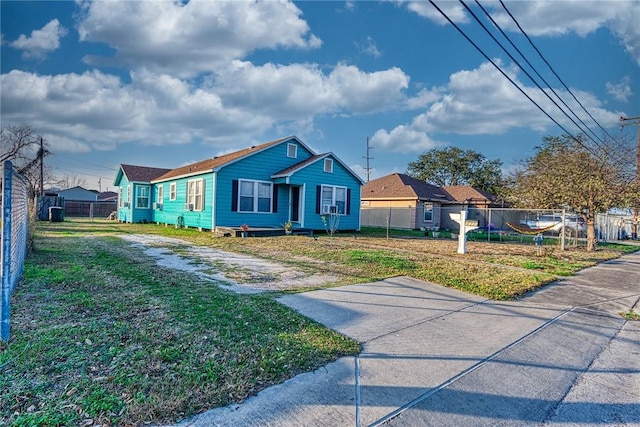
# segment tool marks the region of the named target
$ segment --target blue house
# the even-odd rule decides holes
[[[291,136],[170,170],[121,164],[114,183],[119,188],[118,219],[123,222],[151,222],[198,228],[215,231],[227,228],[237,228],[246,223],[251,228],[281,228],[289,220],[295,228],[319,230],[326,228],[322,218],[331,215],[338,217],[338,230],[360,230],[360,201],[362,180],[333,153],[316,154],[297,137]]]

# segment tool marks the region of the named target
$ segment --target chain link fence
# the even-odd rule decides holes
[[[9,341],[10,329],[10,296],[22,274],[27,251],[27,247],[29,223],[29,216],[27,183],[21,176],[14,171],[11,161],[5,161],[2,166],[2,178],[0,185],[2,196],[1,241],[1,263],[0,278],[2,287],[1,294],[2,300],[0,306],[0,339]]]
[[[587,226],[581,216],[568,211],[543,209],[482,208],[472,206],[454,205],[432,206],[432,211],[425,211],[423,205],[403,207],[362,207],[362,226],[380,227],[392,229],[423,230],[427,236],[442,238],[457,238],[460,226],[451,218],[451,214],[459,214],[462,209],[467,210],[467,223],[479,227],[467,234],[469,240],[482,241],[503,241],[532,242],[536,235],[541,234],[546,241],[573,246],[586,245]],[[599,214],[596,218],[596,236],[601,241],[625,240],[631,237],[632,217],[628,215]]]

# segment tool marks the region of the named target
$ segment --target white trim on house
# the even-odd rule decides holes
[[[298,145],[293,143],[287,143],[287,157],[290,158],[297,158],[297,153]]]
[[[238,181],[238,189],[237,212],[242,213],[273,213],[273,182],[269,181],[245,179],[240,178]],[[259,210],[259,202],[261,198],[263,199],[266,197],[260,197],[260,184],[263,184],[269,187],[269,211]],[[247,198],[250,196],[252,197],[252,210],[242,210],[242,205],[241,201],[243,197]],[[242,183],[252,183],[252,194],[250,195],[242,195]]]
[[[195,179],[189,180],[187,182],[186,205],[193,206],[193,211],[203,211],[205,206],[204,179],[202,178]]]
[[[216,197],[217,178],[217,174],[213,172],[212,177],[212,187],[211,191],[212,203],[211,207],[212,209],[212,220],[211,225],[212,223],[211,229],[212,233],[216,228],[216,205],[217,201],[215,195]]]
[[[323,163],[323,171],[326,173],[333,173],[333,159],[329,158],[324,158]]]

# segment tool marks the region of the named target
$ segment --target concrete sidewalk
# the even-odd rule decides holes
[[[241,404],[209,411],[179,426],[402,426],[433,425],[511,426],[552,424],[556,425],[640,425],[640,322],[626,322],[618,315],[637,304],[640,296],[640,252],[587,269],[516,302],[496,302],[406,277],[285,296],[280,301],[307,316],[364,343],[359,357],[346,357],[313,372],[299,375],[282,384],[268,388]]]

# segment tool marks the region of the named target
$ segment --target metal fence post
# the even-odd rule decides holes
[[[12,244],[11,240],[12,230],[12,210],[11,206],[12,200],[12,176],[13,170],[11,161],[5,161],[3,165],[2,190],[3,191],[2,204],[2,245],[0,255],[2,266],[1,278],[2,284],[2,299],[0,311],[0,318],[1,322],[0,329],[0,336],[2,340],[8,341],[10,332],[10,305],[11,283],[11,250]]]

